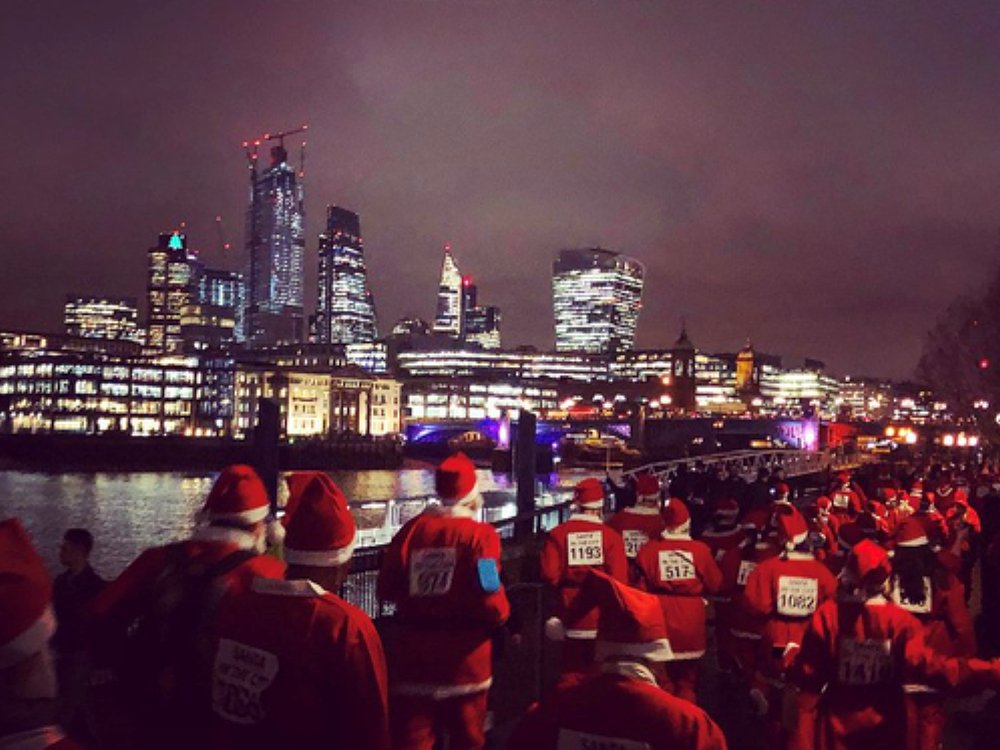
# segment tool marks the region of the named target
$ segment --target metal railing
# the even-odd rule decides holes
[[[774,449],[770,450],[751,450],[710,454],[691,458],[675,459],[647,464],[625,472],[624,476],[634,476],[640,473],[648,472],[660,477],[676,473],[681,464],[691,469],[697,462],[707,468],[718,468],[724,471],[735,469],[742,478],[748,480],[754,479],[762,468],[770,469],[782,468],[789,477],[807,475],[830,469],[835,470],[857,466],[861,461],[857,455],[848,455],[835,451],[811,451],[792,449]]]

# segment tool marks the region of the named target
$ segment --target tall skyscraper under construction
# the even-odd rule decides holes
[[[319,343],[349,344],[373,341],[377,336],[376,318],[373,297],[369,288],[359,216],[355,213],[337,206],[327,206],[327,230],[319,237],[319,266],[316,320],[316,338]]]
[[[553,300],[555,316],[555,342],[557,351],[612,354],[633,349],[643,289],[644,268],[639,261],[605,249],[562,249],[553,267]]]
[[[305,129],[301,129],[265,136],[264,141],[279,141],[270,150],[270,166],[259,172],[257,162],[259,141],[246,145],[250,172],[250,190],[247,220],[247,252],[248,256],[246,325],[248,342],[261,345],[300,341],[304,339],[304,259],[305,251],[302,171],[297,172],[288,162],[288,153],[284,147],[284,137]]]

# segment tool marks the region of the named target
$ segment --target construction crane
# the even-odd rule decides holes
[[[275,133],[267,133],[262,136],[260,140],[265,141],[270,141],[275,140],[279,141],[279,146],[283,148],[284,146],[284,137],[307,131],[308,129],[308,124],[303,124],[297,128],[292,129]]]

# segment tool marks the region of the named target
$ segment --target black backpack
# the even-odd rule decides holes
[[[154,583],[143,611],[128,627],[117,671],[123,697],[137,715],[172,715],[178,718],[205,710],[210,705],[211,643],[211,626],[216,608],[224,592],[219,582],[220,578],[257,554],[251,550],[236,550],[211,565],[199,559],[190,559],[184,554],[183,543],[168,546],[168,564]]]

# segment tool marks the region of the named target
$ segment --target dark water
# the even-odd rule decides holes
[[[80,526],[89,529],[96,539],[92,561],[98,572],[107,577],[114,577],[145,548],[185,538],[194,528],[196,515],[202,506],[215,477],[208,473],[80,473],[50,474],[6,471],[0,473],[0,518],[16,516],[21,518],[51,570],[57,572],[59,543],[66,528]],[[360,527],[380,525],[385,516],[380,500],[428,495],[433,492],[433,472],[429,470],[334,472],[332,476],[350,500]],[[512,500],[513,488],[509,477],[479,470],[479,484],[493,510],[490,519],[513,512]],[[571,485],[581,477],[573,475],[551,478],[554,485]]]

